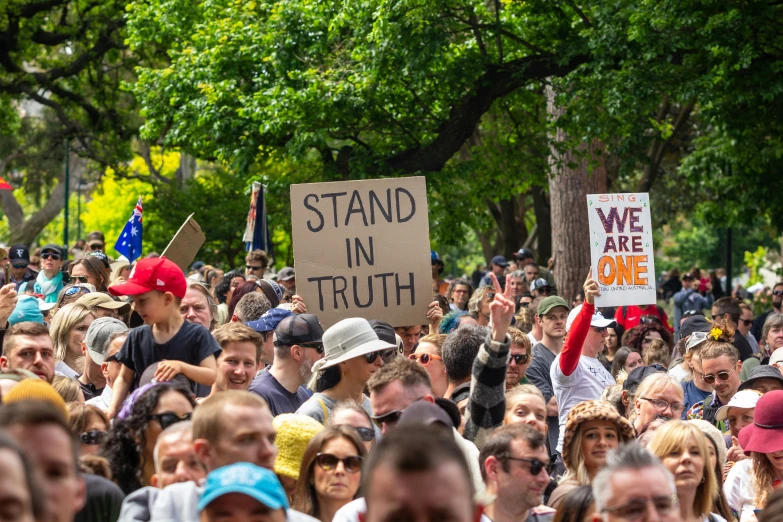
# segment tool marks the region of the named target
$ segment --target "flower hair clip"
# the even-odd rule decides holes
[[[719,339],[723,332],[720,328],[715,327],[711,330],[710,334],[716,342]]]

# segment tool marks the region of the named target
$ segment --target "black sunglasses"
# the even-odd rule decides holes
[[[315,461],[324,471],[331,471],[337,468],[338,463],[342,462],[346,472],[351,473],[356,473],[360,471],[363,457],[359,456],[350,456],[343,458],[338,457],[334,455],[326,453],[318,453]]]
[[[74,284],[79,283],[85,284],[89,283],[89,280],[87,276],[79,275],[73,276],[75,275],[69,275],[68,277],[68,281],[70,284]]]
[[[51,253],[47,252],[41,254],[41,258],[44,259],[48,259],[59,260],[63,259],[61,255],[56,253]]]
[[[365,354],[365,358],[368,364],[372,364],[376,361],[379,356],[385,361],[394,357],[394,349],[388,349],[386,350],[376,351]]]
[[[254,271],[260,270],[264,267],[258,266],[252,266],[248,265],[245,267],[249,270]]]
[[[748,327],[752,326],[753,322],[753,320],[741,319],[739,320],[747,327]]]
[[[523,365],[527,363],[530,357],[526,354],[511,354],[511,359],[518,365]]]
[[[373,441],[375,438],[375,430],[372,428],[361,427],[357,427],[351,426],[356,430],[360,437],[362,441],[367,442]]]
[[[192,413],[186,413],[181,417],[171,412],[163,413],[162,414],[148,415],[147,420],[156,420],[160,424],[162,429],[164,430],[170,426],[179,422],[190,420],[192,416]]]
[[[300,344],[301,347],[314,349],[318,354],[323,354],[324,352],[324,348],[322,343],[318,342],[313,342],[311,343],[304,343]]]
[[[97,445],[101,444],[107,435],[105,431],[97,430],[93,430],[81,433],[79,437],[82,443],[89,445]]]
[[[772,292],[772,295],[777,296],[783,295],[783,291],[779,290],[776,290]]]
[[[26,268],[29,265],[25,263],[20,263],[22,264],[12,264],[12,267],[16,269]]]
[[[393,410],[382,415],[374,416],[376,415],[371,416],[372,420],[378,427],[382,427],[383,424],[393,425],[397,423],[404,412],[404,410]]]
[[[688,317],[698,315],[704,315],[702,311],[698,310],[691,310],[684,312],[681,317]]]
[[[640,318],[640,324],[650,324],[654,323],[656,324],[660,324],[660,319],[656,316],[649,315],[645,315]]]
[[[546,463],[537,459],[508,457],[504,457],[508,460],[518,461],[523,462],[529,463],[530,467],[530,473],[534,476],[538,475],[541,471],[545,469],[548,475],[551,475],[554,470],[555,464],[554,462],[550,461]]]

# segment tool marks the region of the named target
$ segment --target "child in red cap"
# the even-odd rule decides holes
[[[132,296],[135,309],[146,325],[132,330],[116,358],[122,365],[121,370],[112,387],[112,401],[108,413],[110,418],[116,415],[129,392],[138,387],[140,377],[147,367],[160,361],[154,378],[159,381],[169,381],[180,373],[192,381],[205,386],[212,386],[216,378],[216,356],[220,351],[220,347],[207,329],[200,325],[184,321],[180,312],[180,303],[186,292],[187,286],[186,278],[178,266],[164,257],[138,260],[126,283],[109,287],[109,292],[116,296]]]

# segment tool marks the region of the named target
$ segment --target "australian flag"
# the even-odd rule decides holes
[[[141,256],[142,246],[142,199],[140,195],[137,203],[130,218],[121,233],[114,246],[115,250],[127,258],[130,263],[132,263]]]

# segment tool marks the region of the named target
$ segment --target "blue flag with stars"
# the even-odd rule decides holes
[[[114,247],[116,251],[126,257],[131,264],[141,256],[142,248],[142,199],[140,195],[138,201],[129,220],[126,224],[116,242]]]

